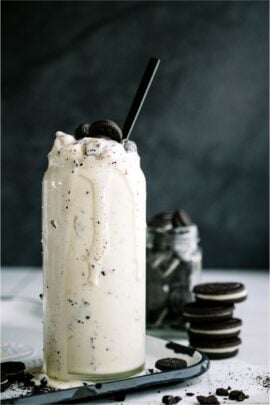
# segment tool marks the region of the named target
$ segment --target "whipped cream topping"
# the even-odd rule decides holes
[[[67,147],[70,146],[69,150],[72,152],[72,146],[75,146],[75,149],[88,156],[95,155],[99,155],[103,154],[107,152],[112,154],[119,153],[125,151],[128,153],[135,153],[139,157],[137,153],[137,148],[135,142],[125,139],[120,143],[110,139],[106,137],[94,138],[87,137],[77,140],[74,136],[61,131],[57,131],[54,146],[57,150],[57,153]],[[53,155],[54,148],[52,152]]]

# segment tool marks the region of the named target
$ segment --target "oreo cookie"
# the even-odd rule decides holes
[[[187,212],[182,209],[181,209],[174,212],[169,211],[167,212],[162,212],[156,215],[149,221],[148,222],[148,226],[155,229],[158,232],[165,232],[173,230],[177,230],[177,228],[187,227],[193,225],[192,221],[187,213]]]
[[[148,226],[155,229],[155,231],[164,232],[166,232],[172,229],[173,229],[173,224],[172,222],[174,214],[173,212],[163,212],[156,215],[149,221],[148,222]]]
[[[77,140],[81,139],[85,137],[99,138],[103,137],[111,139],[117,142],[122,142],[122,131],[119,127],[114,121],[110,120],[99,120],[92,123],[93,124],[87,123],[81,123],[75,131],[75,137]]]
[[[24,375],[25,365],[23,362],[15,361],[9,361],[1,363],[0,367],[1,381],[7,379],[10,381],[15,381],[19,379]]]
[[[206,338],[202,338],[196,337],[197,338],[190,337],[190,344],[199,350],[207,354],[210,359],[222,359],[229,358],[235,356],[238,352],[239,346],[241,345],[241,341],[238,337],[216,340],[211,340]]]
[[[208,283],[196,285],[193,290],[195,297],[197,301],[212,303],[221,303],[219,304],[228,303],[236,303],[244,301],[247,297],[247,292],[243,284],[238,282],[226,282],[222,283]]]
[[[167,371],[180,369],[187,368],[187,363],[184,359],[178,358],[164,358],[156,361],[155,366],[158,369],[162,371]]]
[[[213,322],[217,322],[223,320],[232,318],[234,307],[234,305],[219,305],[207,304],[196,302],[192,302],[184,305],[182,311],[182,315],[185,320],[194,323],[200,322],[198,323],[206,322],[208,323]]]
[[[182,210],[177,210],[174,214],[172,219],[173,225],[175,228],[180,227],[190,226],[193,225],[192,221],[187,212],[181,209]]]
[[[5,391],[8,387],[16,381],[20,381],[22,380],[24,376],[25,364],[21,362],[7,361],[9,362],[5,362],[1,363],[0,370],[1,380],[1,384],[0,388],[1,392]]]
[[[114,121],[110,120],[100,120],[93,123],[92,123],[89,129],[89,137],[99,138],[102,137],[107,137],[117,142],[121,142],[122,138],[122,131],[119,127]]]
[[[191,339],[196,338],[205,338],[213,340],[214,339],[216,340],[238,336],[240,333],[242,323],[241,319],[233,318],[232,319],[224,320],[220,322],[202,323],[191,323],[188,332],[188,334]]]

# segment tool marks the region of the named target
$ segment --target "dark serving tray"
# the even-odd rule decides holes
[[[82,386],[45,393],[22,397],[3,400],[1,404],[33,404],[37,405],[42,404],[67,404],[88,402],[99,399],[113,399],[132,392],[139,392],[168,385],[178,384],[199,376],[208,370],[210,362],[207,356],[203,353],[191,347],[187,347],[176,343],[167,341],[153,337],[147,335],[146,348],[147,355],[146,362],[146,368],[137,376],[115,381],[100,383],[96,384],[92,383]],[[159,359],[166,357],[180,357],[186,360],[188,364],[188,368],[176,370],[159,372],[156,368],[154,371],[148,369],[154,369],[155,362]]]

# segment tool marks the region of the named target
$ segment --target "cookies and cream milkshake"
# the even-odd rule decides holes
[[[145,239],[146,223],[145,219],[146,203],[145,179],[140,166],[140,160],[134,142],[121,140],[121,130],[112,121],[100,121],[91,125],[87,124],[80,126],[74,136],[61,132],[57,132],[55,142],[49,156],[49,166],[43,178],[43,224],[44,310],[44,369],[49,377],[67,381],[75,378],[93,380],[119,377],[132,374],[143,368],[145,353]]]

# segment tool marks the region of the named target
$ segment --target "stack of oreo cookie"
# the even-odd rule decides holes
[[[242,323],[241,319],[233,318],[234,304],[244,301],[248,295],[243,284],[235,282],[227,283],[209,283],[196,285],[193,290],[196,301],[188,303],[183,307],[182,315],[185,320],[189,322],[188,332],[190,345],[206,353],[210,359],[223,359],[235,356],[238,352],[241,341],[239,337]]]

